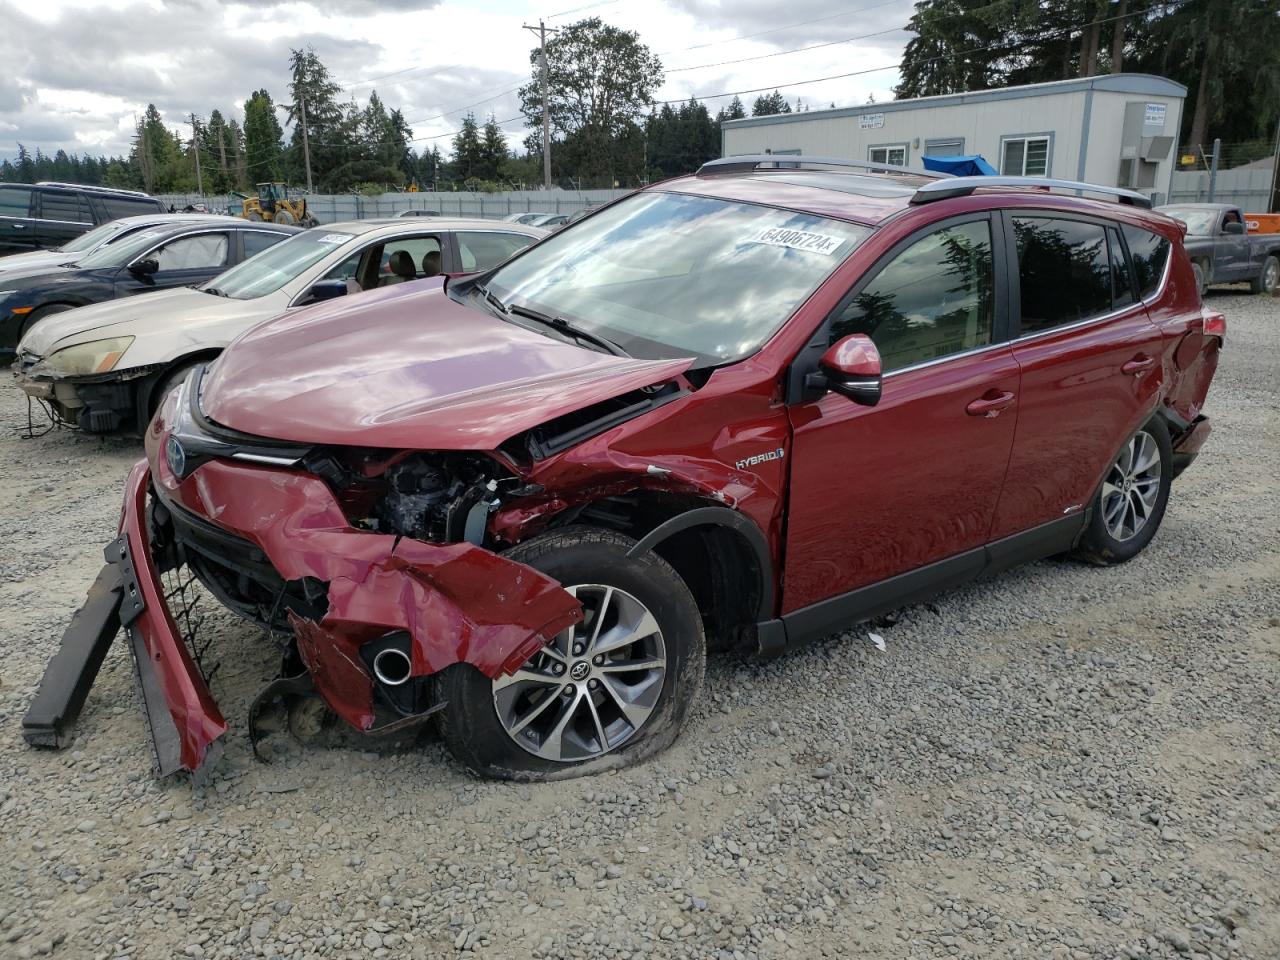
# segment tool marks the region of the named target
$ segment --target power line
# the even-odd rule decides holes
[[[1041,41],[1072,33],[1087,27],[1150,14],[1150,10],[1138,10],[1122,15],[1098,19],[1050,32],[1021,38],[1017,42],[1000,44],[988,44],[961,51],[956,51],[924,59],[919,63],[928,63],[1003,49],[1012,52],[1032,41]],[[805,80],[771,84],[764,87],[713,94],[696,94],[672,100],[654,101],[653,106],[684,104],[690,100],[710,100],[818,83],[864,75],[900,68],[903,64],[901,60],[893,64]],[[1177,5],[1169,4],[1168,9],[1177,9],[1185,3]]]
[[[554,19],[576,13],[601,7],[613,5],[621,1],[619,0],[601,0],[601,2],[594,3],[564,11],[544,17],[543,19],[547,20]]]
[[[666,74],[678,73],[749,62],[838,45],[904,31],[910,28],[903,26],[874,32],[834,41],[829,41],[789,50],[780,51],[737,59],[677,68],[666,70]]]
[[[849,9],[842,12],[821,17],[793,23],[750,34],[737,36],[659,53],[658,56],[665,56],[671,54],[706,48],[742,40],[753,39],[796,28],[850,16],[857,13],[892,5],[901,5],[901,0],[883,0],[881,2]]]

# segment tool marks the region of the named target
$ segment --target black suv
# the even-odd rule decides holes
[[[163,202],[142,192],[101,187],[49,182],[33,184],[0,183],[0,255],[59,247],[97,225],[124,217],[169,211]]]

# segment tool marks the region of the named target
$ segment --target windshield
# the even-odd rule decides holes
[[[1199,236],[1207,236],[1212,234],[1214,224],[1219,212],[1215,209],[1205,209],[1174,207],[1164,207],[1160,212],[1164,213],[1181,221],[1187,225],[1188,235]]]
[[[625,199],[574,227],[556,234],[496,271],[489,280],[487,289],[506,305],[526,306],[548,316],[559,317],[619,344],[634,356],[658,358],[692,355],[709,363],[731,362],[753,354],[872,231],[864,226],[755,204],[660,192],[644,192]]]
[[[126,228],[126,224],[119,221],[114,221],[102,225],[79,236],[60,248],[64,252],[76,252],[91,251],[111,238]]]
[[[308,268],[354,239],[352,234],[314,229],[293,236],[252,257],[211,280],[204,288],[234,299],[253,299],[273,293],[298,276]]]
[[[173,234],[158,230],[144,230],[110,244],[102,246],[90,253],[78,262],[79,266],[87,268],[116,267],[126,265],[138,256],[148,251],[150,248]]]

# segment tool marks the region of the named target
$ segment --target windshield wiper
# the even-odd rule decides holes
[[[620,346],[611,340],[572,324],[563,318],[544,314],[526,307],[514,305],[506,309],[508,313],[523,317],[548,326],[563,334],[583,342],[589,343],[612,355],[623,357],[631,356]]]
[[[228,295],[220,289],[212,287],[203,287],[202,290],[207,293],[221,297],[227,297]]]

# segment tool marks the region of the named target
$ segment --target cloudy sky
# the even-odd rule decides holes
[[[514,89],[527,79],[531,35],[520,26],[544,17],[549,28],[593,15],[638,34],[662,60],[667,75],[659,99],[705,98],[713,112],[730,100],[710,95],[778,86],[794,105],[797,98],[814,107],[890,100],[898,61],[909,35],[902,30],[913,9],[912,0],[620,0],[596,3],[584,0],[187,0],[22,0],[0,0],[0,63],[0,157],[14,158],[19,141],[31,149],[113,155],[128,152],[136,113],[153,101],[171,127],[180,125],[192,111],[205,118],[214,107],[238,119],[246,96],[264,86],[277,101],[286,100],[289,48],[311,45],[351,97],[363,102],[374,88],[389,106],[401,108],[414,131],[415,147],[447,146],[467,110],[502,121],[514,147],[525,135]],[[798,85],[802,81],[856,73],[861,75]],[[756,93],[742,95],[748,106]]]

